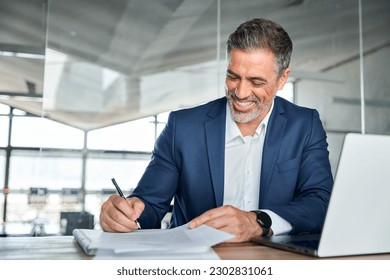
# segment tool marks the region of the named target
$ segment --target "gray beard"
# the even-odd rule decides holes
[[[248,114],[249,113],[245,113],[237,111],[236,111],[233,105],[233,101],[235,100],[240,101],[244,101],[244,100],[238,98],[235,92],[230,92],[226,90],[226,95],[233,120],[236,122],[241,123],[247,123],[252,121],[256,119],[260,116],[269,108],[269,104],[264,104],[255,96],[245,99],[245,101],[250,101],[254,101],[255,103],[256,110],[254,110]]]

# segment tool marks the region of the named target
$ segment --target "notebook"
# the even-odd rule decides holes
[[[319,257],[328,257],[354,255],[388,253],[390,252],[390,136],[380,135],[348,133],[345,137],[335,178],[333,189],[326,216],[323,229],[320,235],[309,235],[260,237],[253,239],[254,243]]]
[[[94,240],[98,240],[100,237],[101,231],[90,229],[81,229],[77,228],[72,231],[72,233],[75,239],[82,249],[86,255],[90,256],[94,256],[98,248],[98,247],[93,244],[92,241]]]

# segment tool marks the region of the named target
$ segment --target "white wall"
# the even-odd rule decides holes
[[[332,70],[326,73],[335,74],[344,79],[344,83],[334,82],[322,82],[311,80],[302,80],[296,83],[296,103],[303,106],[317,109],[323,122],[324,126],[328,133],[328,139],[331,163],[333,173],[336,169],[343,139],[346,132],[361,132],[360,80],[360,75],[359,60],[357,59]],[[366,133],[375,134],[390,134],[390,50],[388,47],[364,56],[364,88],[366,104],[365,109],[365,129]]]

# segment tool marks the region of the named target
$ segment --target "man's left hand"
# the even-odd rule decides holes
[[[262,229],[257,223],[256,218],[256,214],[251,212],[247,212],[239,209],[235,207],[229,205],[225,205],[220,207],[209,210],[197,217],[190,221],[190,229],[198,227],[203,224],[218,229],[222,230],[231,234],[235,235],[235,238],[229,240],[226,242],[243,242],[248,241],[252,238],[256,236],[260,236],[262,233]]]

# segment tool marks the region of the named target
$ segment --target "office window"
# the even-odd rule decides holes
[[[121,155],[120,158],[90,158],[87,160],[86,175],[86,191],[93,190],[98,190],[114,188],[111,181],[111,178],[115,178],[120,185],[126,196],[132,188],[134,189],[145,170],[146,167],[150,159],[150,155],[141,155],[137,156],[133,155],[125,156]]]
[[[8,115],[10,111],[10,107],[6,105],[0,103],[0,115],[3,114]]]
[[[25,111],[14,108],[13,111],[13,115],[18,116],[26,116],[27,114],[27,112]]]
[[[80,188],[81,186],[82,163],[81,156],[76,154],[72,155],[68,153],[64,154],[60,153],[32,151],[13,151],[12,154],[10,164],[10,177],[9,184],[10,190],[21,189],[26,189],[37,186],[42,187],[46,187],[52,190],[59,190],[65,187]]]
[[[287,82],[282,90],[278,91],[277,94],[279,96],[291,102],[294,102],[294,92],[293,83],[291,82]]]
[[[166,112],[158,115],[157,117],[156,138],[157,138],[165,127],[168,120],[168,119],[170,112]]]
[[[5,156],[5,152],[4,150],[0,150],[0,184],[3,184],[4,180],[5,161],[6,157]]]
[[[116,150],[133,151],[144,151],[149,152],[153,149],[154,141],[154,117],[149,117],[138,120],[129,122],[91,131],[88,134],[88,143],[87,145],[89,149]]]
[[[9,120],[10,119],[6,116],[0,116],[0,147],[5,147],[7,146],[8,138]]]
[[[11,142],[12,146],[48,148],[62,148],[79,149],[83,147],[84,135],[81,130],[43,118],[35,117],[20,117],[16,116],[13,120],[13,126]]]

